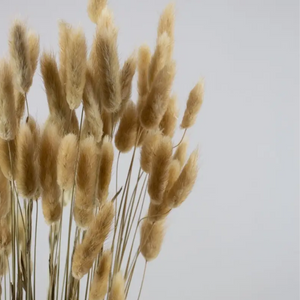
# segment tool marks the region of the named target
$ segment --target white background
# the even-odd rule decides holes
[[[297,0],[176,0],[177,17],[175,58],[177,62],[177,73],[174,90],[178,95],[183,110],[189,92],[200,77],[204,77],[206,82],[205,101],[196,125],[189,133],[192,148],[199,144],[201,149],[200,174],[194,190],[187,202],[169,216],[166,240],[159,258],[149,264],[142,299],[261,300],[297,300],[299,296],[299,253],[298,202],[299,166],[298,147],[299,132],[298,73],[299,59],[299,5]],[[90,42],[94,31],[94,25],[89,21],[86,11],[86,1],[62,0],[43,1],[39,0],[0,0],[0,55],[6,55],[8,30],[13,17],[19,14],[40,34],[42,48],[57,51],[57,21],[61,18],[74,24],[82,24]],[[147,42],[153,48],[155,43],[156,27],[160,13],[168,2],[164,0],[110,0],[110,6],[114,12],[119,31],[119,49],[121,63],[140,43]],[[39,227],[38,299],[44,299],[47,285],[47,226]],[[29,97],[31,113],[42,122],[48,114],[46,99],[39,70]],[[139,287],[139,279],[134,282],[135,292]],[[136,292],[131,294],[130,299],[136,299]]]

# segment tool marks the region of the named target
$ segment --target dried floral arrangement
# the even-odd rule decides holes
[[[196,180],[198,155],[197,149],[187,158],[187,140],[184,133],[194,124],[203,100],[203,82],[199,81],[190,92],[180,127],[182,138],[176,144],[173,140],[178,118],[177,97],[171,92],[175,73],[175,63],[172,57],[174,42],[174,5],[168,5],[161,15],[158,26],[156,47],[152,55],[149,46],[143,44],[120,68],[117,49],[118,30],[105,0],[88,0],[88,16],[97,25],[90,53],[88,53],[85,36],[82,30],[63,21],[59,22],[59,65],[53,53],[45,52],[39,55],[39,36],[18,19],[13,23],[9,35],[9,57],[1,59],[0,64],[0,289],[1,299],[36,299],[36,279],[38,272],[36,262],[39,247],[37,243],[38,225],[38,208],[41,203],[44,220],[49,226],[49,265],[48,300],[57,299],[123,300],[127,298],[138,258],[143,256],[145,263],[144,273],[137,295],[140,299],[147,263],[158,257],[164,238],[166,219],[173,209],[178,207],[186,200]],[[49,108],[49,117],[41,129],[29,112],[27,97],[39,61]],[[118,178],[118,168],[122,153],[132,152],[126,179]],[[131,101],[132,80],[137,70],[138,98],[136,102]],[[69,210],[64,236],[62,222],[63,210]],[[67,240],[66,253],[61,253],[61,239]],[[139,163],[138,175],[133,172],[133,163]],[[112,184],[111,179],[115,171],[117,181]]]

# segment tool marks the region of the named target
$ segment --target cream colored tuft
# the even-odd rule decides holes
[[[88,15],[90,19],[93,23],[97,24],[98,20],[101,15],[102,10],[105,8],[107,1],[108,0],[90,0],[88,1],[88,5],[87,12],[88,10]]]
[[[125,300],[125,281],[123,276],[121,272],[120,271],[114,275],[112,281],[112,285],[111,289],[108,300]]]
[[[172,138],[174,135],[176,127],[178,117],[179,109],[178,111],[177,99],[176,95],[173,95],[169,100],[167,109],[159,125],[159,127],[163,134]]]

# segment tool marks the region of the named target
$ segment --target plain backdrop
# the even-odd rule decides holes
[[[299,222],[298,218],[299,178],[299,85],[299,2],[294,0],[176,0],[176,44],[174,56],[177,61],[177,74],[174,87],[183,111],[189,91],[202,76],[206,83],[204,103],[194,128],[188,132],[191,150],[199,145],[201,154],[199,179],[187,202],[179,209],[174,211],[168,220],[168,230],[163,248],[157,260],[149,263],[142,299],[147,300],[153,299],[254,300],[299,300]],[[85,0],[54,0],[50,1],[34,0],[0,0],[0,56],[6,55],[9,26],[14,16],[21,16],[40,34],[42,49],[58,51],[57,21],[61,18],[73,24],[82,24],[90,43],[95,29],[88,19]],[[110,0],[109,4],[115,14],[115,19],[119,29],[119,50],[121,63],[142,43],[146,42],[154,49],[159,14],[167,4],[168,0]],[[48,227],[43,225],[39,228],[38,299],[46,299],[47,279]],[[40,122],[44,121],[48,113],[46,98],[39,69],[28,97],[31,112]],[[134,293],[130,293],[130,299],[136,299],[140,281],[138,277],[134,282]],[[137,276],[141,275],[142,267],[141,261]]]

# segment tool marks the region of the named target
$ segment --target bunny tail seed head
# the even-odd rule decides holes
[[[82,243],[77,245],[74,252],[72,264],[72,274],[75,279],[80,279],[88,272],[92,266],[95,259],[101,250],[104,242],[109,234],[114,216],[114,203],[110,202],[106,202],[101,208],[99,212],[91,224],[89,228],[86,233]]]
[[[24,23],[19,20],[15,20],[12,26],[10,31],[9,42],[9,51],[15,79],[16,86],[19,91],[23,93],[27,93],[32,83],[32,68],[30,56],[30,51],[27,34],[27,29]]]
[[[66,85],[66,98],[68,103],[71,110],[78,108],[81,102],[83,91],[85,86],[87,63],[87,51],[86,40],[82,28],[71,29],[71,34],[68,43],[67,55],[66,68],[66,74],[67,78]]]
[[[44,217],[45,220],[48,225],[50,225],[60,220],[62,212],[62,207],[60,201],[60,191],[58,186],[54,186],[52,190],[48,191],[49,190],[43,190],[42,195],[42,209]]]
[[[38,145],[34,139],[34,135],[27,123],[21,125],[18,135],[17,151],[16,172],[16,177],[17,189],[20,195],[24,198],[28,199],[32,199],[36,193],[39,185],[39,176],[38,171],[36,167],[37,153],[36,148]]]
[[[87,9],[88,15],[90,19],[93,23],[97,24],[99,17],[101,14],[102,10],[106,7],[107,1],[108,0],[89,0],[88,3],[88,7]]]
[[[138,55],[138,67],[137,65],[138,71],[138,89],[139,99],[140,99],[146,96],[148,92],[149,88],[148,83],[148,72],[151,59],[151,53],[150,49],[148,45],[144,44],[139,48]]]
[[[170,206],[174,208],[180,206],[186,199],[190,193],[195,183],[197,177],[198,169],[198,149],[195,149],[190,156],[181,173],[176,181],[173,185],[168,194],[168,202]]]
[[[170,92],[175,74],[175,62],[170,62],[161,70],[157,76],[149,93],[145,104],[141,112],[140,119],[142,126],[146,129],[154,129],[158,127],[160,122],[161,121],[166,110],[168,105],[168,101]]]
[[[108,300],[125,300],[125,280],[120,270],[119,272],[114,275],[112,281],[112,285],[111,289]]]
[[[168,106],[166,111],[159,125],[159,127],[163,134],[172,138],[174,135],[178,117],[178,112],[179,114],[177,103],[177,98],[174,94],[169,100]]]
[[[6,178],[9,180],[13,180],[15,176],[16,168],[16,164],[14,163],[11,166],[10,159],[11,157],[12,161],[15,162],[17,154],[16,139],[9,141],[4,140],[0,138],[0,166],[1,170]]]
[[[103,136],[111,136],[112,132],[113,125],[112,118],[113,114],[107,112],[104,108],[101,113],[101,117],[103,124]]]
[[[179,162],[181,169],[184,165],[186,160],[188,144],[189,144],[187,136],[186,138],[185,136],[181,143],[177,146],[176,150],[173,156],[173,158]]]
[[[120,122],[118,130],[115,136],[115,144],[117,149],[121,152],[126,152],[130,151],[135,144],[136,143],[137,133],[138,119],[137,112],[135,104],[131,101],[129,102],[128,102],[123,115]]]
[[[9,183],[7,179],[2,172],[0,168],[0,219],[4,218],[9,212],[10,206],[10,196]]]
[[[100,204],[107,200],[108,193],[109,187],[111,179],[113,162],[114,158],[114,151],[113,146],[111,140],[108,136],[105,136],[100,150],[100,164],[98,174],[98,190],[97,197]]]
[[[14,139],[16,134],[17,128],[17,121],[15,111],[15,104],[13,82],[13,75],[10,66],[6,60],[2,59],[0,62],[0,138],[6,140],[10,140]]]
[[[86,208],[81,208],[75,205],[77,204],[75,202],[74,211],[73,209],[74,219],[76,224],[79,228],[83,230],[87,230],[93,220],[94,214],[93,206]]]
[[[160,204],[163,199],[163,195],[167,184],[168,178],[169,169],[171,161],[172,151],[172,142],[170,138],[166,137],[162,137],[159,142],[156,150],[154,156],[153,155],[148,185],[148,192],[150,196],[151,200],[154,204]]]
[[[77,136],[73,134],[67,134],[62,140],[60,144],[58,152],[57,165],[57,181],[62,190],[71,190],[74,182],[75,171],[76,157],[77,157],[78,141]]]
[[[108,250],[104,252],[103,252],[98,266],[95,274],[92,281],[89,296],[89,300],[103,300],[107,292],[109,276],[110,272],[112,257],[111,252],[112,251]]]
[[[15,109],[15,113],[17,120],[17,124],[19,125],[22,118],[24,114],[25,108],[25,95],[16,89],[14,89],[14,95]]]
[[[31,67],[31,72],[32,70],[31,77],[33,78],[35,72],[38,64],[38,60],[40,51],[40,44],[39,37],[34,31],[30,30],[27,35],[28,41],[29,55]]]
[[[203,101],[204,85],[204,81],[202,80],[201,79],[191,91],[189,95],[181,125],[181,128],[186,129],[194,125],[195,124],[197,115],[201,108]]]
[[[141,228],[140,246],[141,252],[144,257],[147,261],[151,261],[155,259],[159,255],[163,241],[165,233],[165,221],[152,222],[147,218],[143,220]]]

